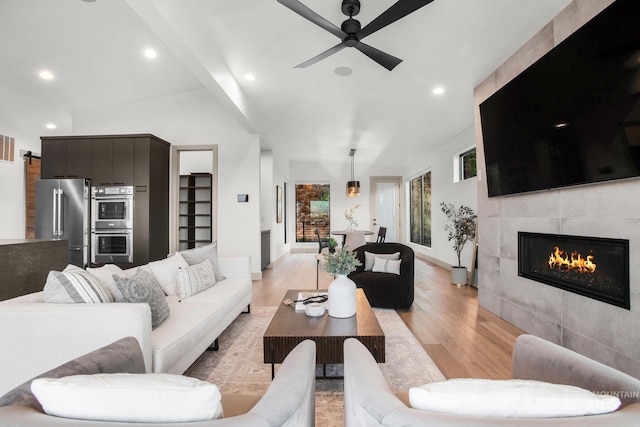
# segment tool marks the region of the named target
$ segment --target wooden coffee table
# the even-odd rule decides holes
[[[280,305],[264,334],[263,340],[264,362],[272,364],[272,377],[274,373],[274,364],[281,363],[293,348],[304,340],[310,339],[316,342],[316,364],[343,364],[343,341],[348,338],[355,338],[361,341],[370,351],[377,362],[385,363],[385,336],[362,289],[357,289],[357,310],[355,315],[349,318],[333,318],[326,313],[320,317],[308,317],[304,311],[296,311],[293,306]],[[306,290],[288,290],[283,300],[289,298],[293,300],[297,299],[299,292],[310,292]]]

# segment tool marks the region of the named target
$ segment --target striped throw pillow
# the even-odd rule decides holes
[[[43,291],[43,298],[44,302],[53,303],[106,303],[113,302],[112,296],[101,284],[97,278],[81,268],[74,265],[68,265],[62,272],[56,271],[50,271],[47,278]]]
[[[400,270],[401,260],[391,260],[389,259],[376,257],[372,270],[374,272],[383,272],[390,273],[398,275],[400,274]]]
[[[198,293],[216,284],[216,280],[214,268],[212,263],[208,258],[205,261],[188,267],[179,269],[177,275],[178,294],[180,301]]]

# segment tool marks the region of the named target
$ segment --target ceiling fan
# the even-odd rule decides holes
[[[360,0],[343,0],[341,10],[349,18],[342,23],[340,28],[320,16],[303,4],[298,0],[277,0],[277,1],[303,17],[338,37],[342,42],[309,60],[299,64],[294,68],[305,68],[347,47],[354,47],[390,71],[399,64],[402,60],[377,49],[360,41],[367,36],[406,16],[420,8],[432,2],[434,0],[399,0],[362,29],[360,22],[353,18],[360,12]]]

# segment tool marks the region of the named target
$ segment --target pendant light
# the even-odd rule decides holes
[[[350,149],[349,155],[351,158],[351,180],[347,182],[346,187],[346,197],[356,197],[360,195],[360,182],[355,180],[354,179],[354,163],[355,149]]]

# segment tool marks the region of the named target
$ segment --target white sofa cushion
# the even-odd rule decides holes
[[[232,277],[219,282],[214,286],[207,289],[182,301],[183,304],[197,303],[214,304],[220,305],[225,313],[231,310],[243,301],[246,295],[251,292],[251,281],[240,277]]]
[[[166,295],[178,295],[177,276],[179,268],[187,268],[189,265],[179,253],[175,254],[162,260],[150,262],[148,265],[154,275],[162,287]]]
[[[204,290],[216,284],[216,280],[213,266],[210,260],[206,259],[204,262],[184,268],[179,268],[177,275],[177,283],[179,300],[183,300]]]
[[[599,395],[578,387],[530,380],[451,379],[447,381],[432,383],[408,390],[412,408],[460,415],[494,417],[521,417],[536,418],[580,416],[614,412],[620,405],[620,401],[617,397],[608,395]]]
[[[114,280],[122,298],[119,302],[136,303],[148,303],[151,309],[151,317],[152,329],[154,329],[168,318],[170,311],[169,306],[161,286],[152,274],[140,269],[134,276],[130,277],[113,276]]]
[[[173,298],[168,298],[171,302],[170,306],[171,316],[170,320],[160,325],[154,330],[151,338],[153,355],[153,372],[159,372],[182,373],[193,361],[186,366],[175,367],[178,362],[182,363],[182,359],[186,353],[192,352],[196,354],[196,358],[217,338],[220,332],[215,331],[217,327],[222,321],[225,313],[222,306],[215,304],[195,304],[180,302]]]
[[[56,271],[49,271],[43,291],[43,298],[44,302],[53,303],[97,303],[114,302],[113,298],[109,291],[105,289],[97,278],[81,268],[73,265],[68,265],[62,272]]]
[[[31,387],[33,393],[47,414],[68,418],[90,420],[151,423],[155,422],[170,423],[190,422],[211,420],[222,416],[221,395],[216,385],[194,378],[170,374],[96,374],[92,375],[76,375],[60,378],[40,378],[33,381]]]

